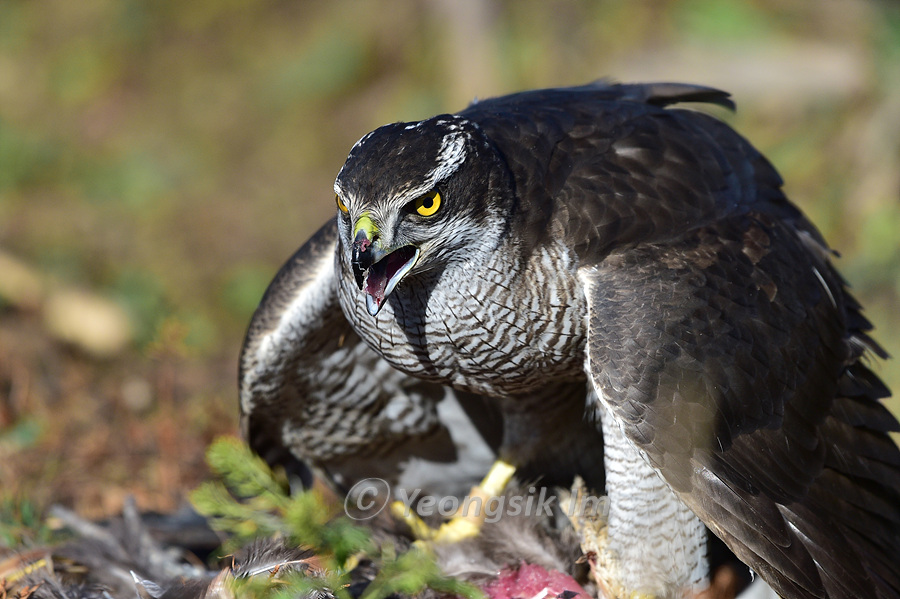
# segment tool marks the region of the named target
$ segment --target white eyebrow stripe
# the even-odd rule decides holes
[[[465,142],[468,136],[458,128],[446,135],[442,140],[441,148],[437,156],[437,166],[426,174],[425,179],[433,186],[449,177],[457,171],[466,158]]]

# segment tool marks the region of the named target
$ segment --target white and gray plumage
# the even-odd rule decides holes
[[[445,394],[461,400],[485,439],[499,439],[498,456],[518,466],[536,464],[539,472],[582,472],[603,488],[602,444],[606,444],[605,485],[611,503],[608,534],[613,592],[674,596],[701,587],[706,568],[703,523],[784,597],[900,597],[900,452],[887,434],[899,425],[878,400],[889,393],[862,359],[884,353],[866,334],[871,327],[830,261],[831,252],[812,224],[785,198],[779,175],[758,151],[725,124],[701,113],[667,107],[683,100],[731,105],[727,94],[707,88],[673,84],[593,86],[533,91],[478,102],[457,114],[381,127],[356,143],[335,182],[339,212],[281,269],[253,318],[241,360],[241,408],[249,443],[272,460],[292,456],[329,470],[366,466],[407,443],[425,447],[442,432],[436,404]],[[481,420],[482,410],[500,414],[501,428]]]

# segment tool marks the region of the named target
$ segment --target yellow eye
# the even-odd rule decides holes
[[[349,212],[348,207],[343,203],[338,195],[335,195],[335,198],[338,209],[343,213],[346,214]]]
[[[412,206],[417,214],[427,217],[435,214],[439,209],[441,205],[441,194],[436,190],[432,190],[412,202]]]

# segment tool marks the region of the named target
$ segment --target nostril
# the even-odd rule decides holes
[[[374,239],[370,239],[363,234],[357,236],[353,243],[352,260],[355,266],[363,269],[367,269],[375,261],[373,243]]]
[[[371,246],[378,238],[377,234],[372,235],[370,238],[366,231],[361,229],[356,234],[354,241],[354,246],[358,252],[367,252]]]

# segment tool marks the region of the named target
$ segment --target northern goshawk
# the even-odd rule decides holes
[[[515,467],[534,465],[548,477],[562,470],[585,475],[609,495],[608,551],[617,558],[607,581],[618,595],[678,596],[701,588],[706,575],[705,524],[784,598],[900,597],[900,452],[887,433],[899,425],[878,400],[889,393],[862,358],[885,354],[866,333],[871,327],[831,262],[832,252],[812,224],[784,196],[781,177],[758,151],[721,121],[699,112],[668,107],[679,102],[709,102],[731,107],[728,93],[682,84],[597,85],[530,91],[476,102],[458,113],[384,126],[363,137],[352,149],[335,182],[337,214],[286,263],[270,286],[251,324],[241,360],[241,403],[244,431],[253,447],[272,461],[290,455],[345,477],[373,475],[378,463],[389,469],[416,451],[436,459],[450,447],[437,407],[449,394],[502,461]]]

